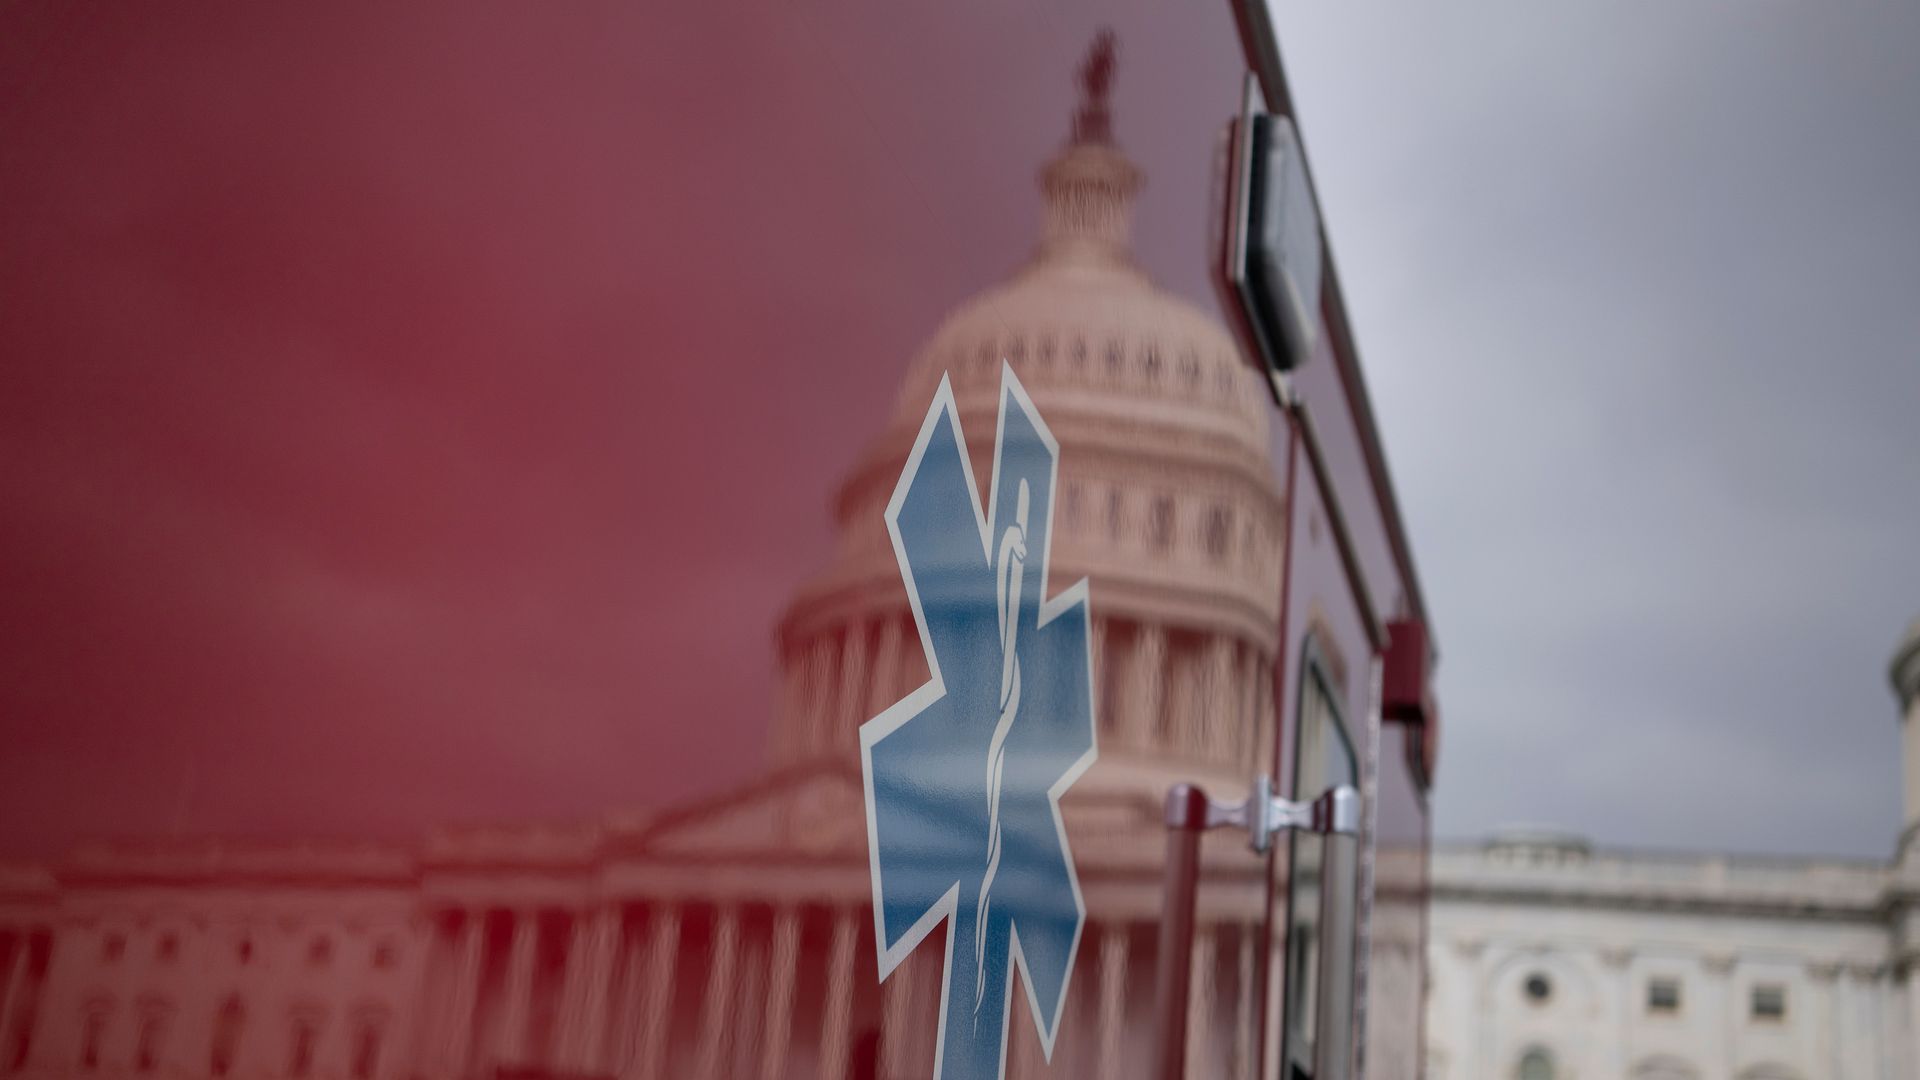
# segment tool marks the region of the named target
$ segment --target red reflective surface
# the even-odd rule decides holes
[[[1050,1054],[1016,990],[1007,1037],[1007,1075],[1145,1075],[1152,1054],[1156,921],[1165,892],[1161,794],[1181,780],[1234,799],[1264,772],[1286,783],[1301,634],[1313,627],[1339,661],[1342,704],[1378,783],[1377,836],[1425,857],[1425,799],[1368,699],[1371,651],[1309,471],[1275,452],[1287,428],[1222,315],[1212,281],[1220,132],[1241,105],[1244,63],[1229,6],[1083,3],[1047,6],[751,5],[743,8],[101,9],[13,4],[0,18],[0,346],[6,358],[0,405],[0,715],[9,752],[0,761],[0,1071],[31,1076],[932,1076],[946,930],[879,978],[858,730],[930,676],[883,514],[942,378],[951,387],[980,483],[990,476],[1002,370],[1013,370],[1060,442],[1051,588],[1088,580],[1099,760],[1060,801],[1087,913]],[[1285,869],[1225,831],[1203,839],[1187,1060],[1192,1075],[1256,1075],[1277,1060]],[[1352,428],[1334,426],[1328,456],[1383,615],[1404,603]],[[1400,974],[1363,983],[1371,1059],[1412,1062],[1419,997]],[[1419,969],[1399,929],[1359,943],[1371,971]],[[1300,377],[1315,416],[1351,417],[1325,363]],[[1374,926],[1417,923],[1418,892],[1381,887]],[[1119,42],[1109,84],[1075,78],[1101,29]]]

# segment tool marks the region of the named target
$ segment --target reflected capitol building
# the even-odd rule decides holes
[[[941,961],[937,947],[921,947],[883,984],[877,982],[857,727],[928,678],[882,514],[938,380],[949,375],[975,462],[990,459],[1002,361],[1012,365],[1063,447],[1053,580],[1092,580],[1100,758],[1062,804],[1089,914],[1051,1066],[1021,1005],[1010,1023],[1009,1075],[1124,1075],[1146,1068],[1166,788],[1195,780],[1224,797],[1246,789],[1248,763],[1269,759],[1282,536],[1281,497],[1268,457],[1268,396],[1227,331],[1210,315],[1154,286],[1129,252],[1130,207],[1145,178],[1113,142],[1104,96],[1096,86],[1078,108],[1069,142],[1040,172],[1045,224],[1034,257],[1008,280],[955,309],[912,364],[889,422],[832,497],[839,542],[832,565],[798,590],[776,628],[782,704],[770,729],[770,769],[756,782],[709,800],[572,827],[450,828],[410,845],[313,846],[158,840],[83,847],[51,865],[12,866],[0,884],[0,1072],[15,1076],[468,1077],[521,1068],[601,1076],[926,1076],[932,1071]],[[1191,1065],[1198,1075],[1251,1073],[1255,923],[1269,882],[1242,845],[1210,855],[1195,947]],[[1421,909],[1382,856],[1369,987],[1387,1015],[1413,1016]],[[1368,1048],[1377,1076],[1413,1075],[1416,1033],[1379,1031]]]

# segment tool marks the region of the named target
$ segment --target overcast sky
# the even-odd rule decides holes
[[[1900,827],[1896,708],[1885,672],[1899,632],[1920,610],[1920,62],[1920,6],[1898,3],[1760,3],[1455,3],[1433,5],[1283,4],[1286,58],[1387,444],[1440,632],[1445,726],[1437,829],[1459,839],[1515,822],[1568,826],[1608,843],[1886,856]]]
[[[442,821],[574,819],[711,792],[753,773],[777,699],[770,630],[795,588],[829,561],[831,491],[890,413],[906,362],[952,306],[1017,267],[1037,236],[1034,170],[1061,142],[1073,97],[1070,73],[1099,25],[1120,32],[1115,131],[1148,172],[1135,246],[1162,285],[1211,305],[1204,218],[1216,132],[1239,98],[1227,2],[1008,3],[710,5],[649,14],[650,5],[148,9],[23,2],[0,15],[0,852],[45,854],[99,832],[417,834]],[[1617,844],[1886,856],[1900,823],[1889,651],[1920,603],[1920,6],[1904,3],[1461,3],[1287,3],[1280,19],[1297,107],[1443,654],[1439,833],[1468,838],[1509,822],[1553,824]]]

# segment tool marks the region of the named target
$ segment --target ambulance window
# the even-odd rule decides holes
[[[1351,995],[1353,913],[1356,857],[1352,838],[1334,840],[1296,832],[1290,842],[1284,1003],[1283,1080],[1324,1080],[1345,1075],[1339,1064],[1318,1062],[1315,1051],[1324,1039],[1331,1046],[1344,1045],[1347,1010],[1340,1004]],[[1355,757],[1333,686],[1310,637],[1300,668],[1302,675],[1293,783],[1294,798],[1311,798],[1336,785],[1358,783]]]

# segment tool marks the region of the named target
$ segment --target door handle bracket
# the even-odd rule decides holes
[[[1245,831],[1254,852],[1267,853],[1277,833],[1292,830],[1324,835],[1354,835],[1360,830],[1360,802],[1358,790],[1349,785],[1337,785],[1311,800],[1295,801],[1273,796],[1271,779],[1263,776],[1256,779],[1252,792],[1240,803],[1223,803],[1208,797],[1198,785],[1177,784],[1168,791],[1165,824],[1172,830],[1203,831],[1226,827]]]

